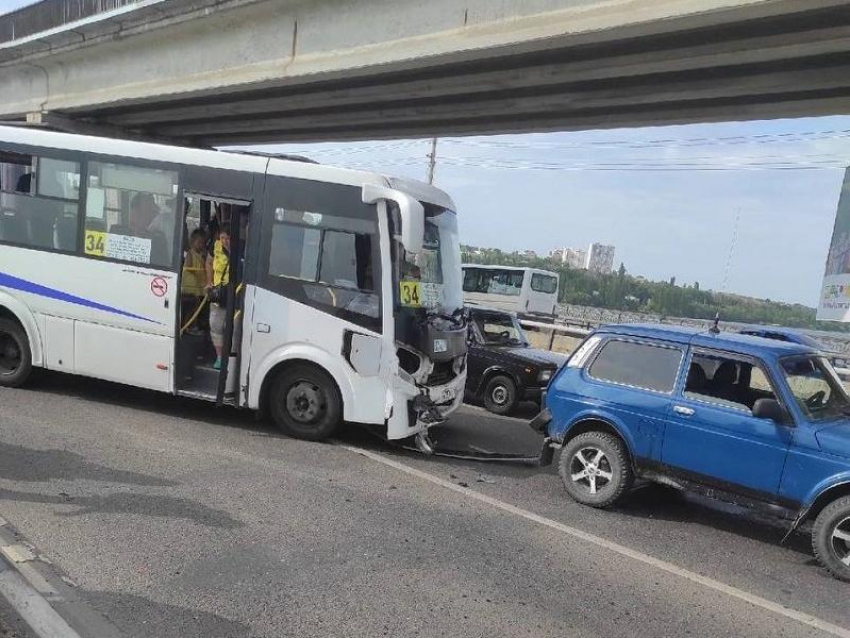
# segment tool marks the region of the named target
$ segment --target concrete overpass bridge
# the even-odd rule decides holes
[[[172,139],[200,146],[267,142],[366,139],[583,129],[850,113],[850,0],[48,0],[0,19],[0,120],[26,119],[76,131]]]

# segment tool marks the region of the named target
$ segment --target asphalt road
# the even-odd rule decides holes
[[[831,579],[814,561],[807,537],[798,535],[781,547],[782,526],[731,508],[652,487],[641,490],[621,509],[602,513],[569,502],[553,469],[431,458],[391,448],[354,428],[334,444],[317,444],[280,437],[270,424],[255,421],[251,414],[91,380],[42,373],[33,388],[0,391],[0,513],[73,587],[76,596],[125,636],[197,637],[556,636],[850,636],[850,586]],[[467,406],[436,434],[439,446],[535,454],[541,440],[519,419],[496,417]],[[2,603],[0,618],[11,615]]]

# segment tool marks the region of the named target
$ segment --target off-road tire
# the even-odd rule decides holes
[[[836,578],[843,581],[850,582],[850,565],[844,563],[836,550],[837,541],[832,537],[837,527],[842,524],[842,532],[850,529],[847,523],[850,518],[850,495],[836,500],[822,510],[815,521],[812,533],[812,542],[815,555],[820,563]],[[850,552],[850,543],[844,542],[844,548]]]
[[[626,445],[617,437],[604,431],[590,431],[578,435],[568,441],[562,449],[559,465],[559,473],[566,490],[572,499],[582,504],[597,508],[607,508],[614,505],[627,495],[634,482],[634,475]],[[580,454],[585,461],[594,459],[599,452],[603,453],[597,466],[592,464],[594,469],[593,483],[597,492],[591,492],[591,477],[583,477],[575,481],[573,477],[588,469],[588,465],[577,458]]]

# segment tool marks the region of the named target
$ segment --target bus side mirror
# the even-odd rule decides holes
[[[374,204],[381,200],[388,200],[397,204],[401,221],[400,240],[406,251],[410,253],[418,253],[422,251],[424,236],[424,207],[419,201],[406,193],[387,187],[370,184],[365,184],[362,191],[362,201],[367,204]]]

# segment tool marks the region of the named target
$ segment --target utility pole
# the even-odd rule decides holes
[[[733,261],[738,239],[738,234],[741,211],[740,206],[736,211],[735,215],[732,239],[727,259],[721,290],[721,292],[727,292],[727,288],[730,276]]]
[[[431,151],[429,155],[429,163],[427,175],[427,182],[429,185],[434,183],[434,176],[436,163],[436,159],[437,137],[433,137],[431,141]]]

